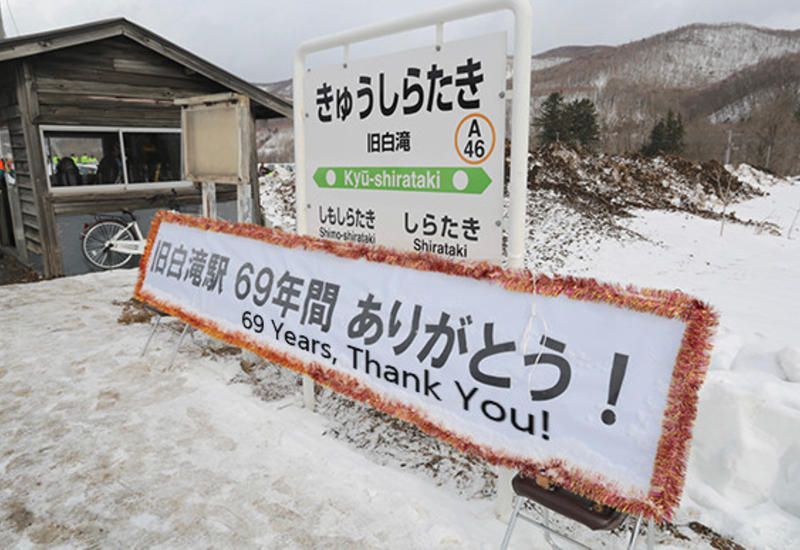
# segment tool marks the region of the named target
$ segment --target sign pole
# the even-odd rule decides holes
[[[255,121],[250,105],[249,98],[245,98],[244,104],[246,108],[239,110],[240,118],[239,126],[243,135],[242,140],[244,146],[240,152],[241,157],[240,164],[240,172],[243,181],[237,187],[237,221],[241,223],[258,223],[261,217],[258,213],[260,206],[258,183],[258,178],[256,171],[257,154],[255,148]]]
[[[217,218],[216,184],[212,181],[201,181],[202,193],[202,216],[208,218]]]
[[[252,192],[249,185],[237,185],[237,221],[241,223],[253,223],[253,203]]]
[[[240,94],[225,93],[176,99],[175,104],[181,106],[182,152],[183,178],[194,182],[201,188],[201,214],[203,218],[218,219],[216,183],[237,185],[237,221],[241,223],[256,223],[260,218],[257,210],[259,206],[258,181],[256,174],[255,125],[249,97]],[[255,357],[251,351],[243,350],[245,356]]]
[[[302,46],[296,51],[293,62],[294,67],[293,74],[293,124],[295,136],[295,166],[296,188],[296,230],[299,235],[307,235],[307,206],[305,196],[305,130],[304,126],[306,115],[303,102],[303,94],[302,85],[305,61],[305,54],[301,52]],[[304,407],[311,410],[314,408],[315,382],[307,376],[303,376],[302,381]]]
[[[511,131],[511,148],[509,194],[509,224],[508,264],[511,269],[521,269],[525,267],[526,214],[528,171],[527,160],[529,149],[530,125],[530,55],[524,53],[532,51],[532,11],[529,2],[520,2],[520,11],[515,13],[515,43],[513,63]],[[513,470],[500,466],[497,473],[495,515],[505,519],[511,512],[513,496],[512,481],[514,474]]]

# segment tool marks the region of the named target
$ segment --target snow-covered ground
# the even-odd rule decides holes
[[[0,548],[31,548],[37,545],[72,548],[470,548],[491,546],[502,538],[503,524],[489,519],[489,501],[464,501],[412,475],[376,465],[342,442],[324,437],[325,419],[302,408],[296,395],[267,404],[253,396],[249,386],[228,383],[239,370],[239,360],[202,352],[202,348],[188,343],[171,371],[164,372],[177,335],[163,329],[145,358],[138,357],[150,328],[144,324],[118,325],[121,308],[112,301],[130,298],[136,272],[128,270],[1,288],[3,351],[0,370]]]
[[[291,383],[283,397],[259,398],[250,385],[230,382],[242,378],[241,356],[200,335],[195,343],[185,343],[172,370],[165,370],[179,327],[159,330],[145,359],[139,355],[151,325],[144,323],[120,324],[121,304],[131,297],[136,272],[127,270],[0,288],[0,548],[197,548],[498,548],[506,525],[495,517],[493,499],[435,482],[421,470],[401,468],[330,434],[332,418],[302,409],[299,389]],[[658,532],[659,548],[709,548],[708,539],[689,528],[696,521],[748,548],[797,549],[800,535],[800,326],[800,224],[789,239],[786,234],[800,204],[800,186],[751,177],[770,194],[732,207],[742,219],[768,220],[780,229],[782,235],[728,222],[721,237],[719,222],[686,214],[644,210],[622,223],[648,240],[574,240],[564,271],[605,280],[684,290],[713,304],[722,315],[709,375],[703,388],[684,498],[672,531]],[[548,548],[537,528],[519,523],[511,548]],[[624,535],[577,532],[591,548],[623,548]]]
[[[800,205],[800,186],[781,183],[761,187],[770,194],[733,206],[740,218],[773,221],[781,230],[781,236],[768,234],[755,227],[727,223],[720,238],[720,222],[678,213],[646,212],[629,221],[628,226],[657,243],[604,241],[598,251],[572,263],[571,272],[613,281],[664,288],[679,288],[714,305],[721,316],[710,371],[703,388],[684,497],[677,522],[698,520],[750,548],[800,549],[800,227],[796,223],[791,240],[786,235]]]

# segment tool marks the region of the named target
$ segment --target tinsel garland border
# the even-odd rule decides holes
[[[370,405],[390,415],[412,423],[428,434],[443,440],[463,452],[481,457],[491,463],[518,470],[532,476],[540,474],[566,489],[621,511],[661,521],[668,521],[679,503],[684,485],[692,428],[697,412],[698,392],[707,372],[717,315],[709,305],[681,292],[621,286],[583,278],[539,275],[534,276],[529,270],[507,270],[487,262],[453,262],[434,255],[398,251],[387,248],[331,241],[277,231],[259,226],[194,217],[169,211],[159,211],[154,219],[140,263],[140,270],[134,293],[137,298],[199,329],[213,337],[243,348],[309,377],[333,390]],[[304,362],[289,354],[275,350],[237,333],[223,329],[216,323],[162,300],[142,288],[152,248],[162,221],[209,231],[217,231],[285,247],[326,252],[344,258],[359,259],[407,268],[491,281],[509,290],[553,297],[563,295],[575,300],[603,303],[631,310],[684,321],[686,326],[671,380],[649,492],[646,498],[625,497],[613,484],[557,460],[534,462],[497,451],[450,431],[414,408],[388,398],[367,387],[353,376],[335,371],[315,362]]]

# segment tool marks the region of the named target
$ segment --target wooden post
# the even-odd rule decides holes
[[[217,216],[216,183],[212,181],[210,182],[202,182],[202,215],[203,217],[215,219]]]
[[[241,184],[237,186],[237,221],[243,223],[254,223],[254,214],[252,194],[250,185],[245,185]]]

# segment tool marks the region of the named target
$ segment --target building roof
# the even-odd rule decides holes
[[[163,56],[229,88],[230,90],[249,96],[253,104],[268,111],[266,118],[278,116],[292,117],[292,106],[290,102],[257,87],[169,41],[159,35],[124,18],[115,18],[32,34],[13,37],[0,41],[0,62],[33,56],[52,51],[119,36],[124,36]]]

